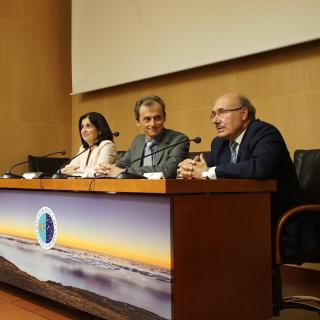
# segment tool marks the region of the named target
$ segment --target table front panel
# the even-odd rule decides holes
[[[140,319],[171,319],[172,284],[170,219],[170,198],[161,196],[123,195],[94,193],[14,190],[0,190],[0,255],[1,263],[0,280],[4,281],[108,319],[123,319],[134,316]],[[43,248],[43,244],[51,246],[55,242],[51,249]]]

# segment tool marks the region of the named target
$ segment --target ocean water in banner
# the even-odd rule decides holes
[[[80,309],[107,319],[167,319],[172,319],[172,274],[170,220],[170,199],[163,197],[83,193],[16,190],[1,190],[0,195],[2,200],[0,207],[0,280]]]

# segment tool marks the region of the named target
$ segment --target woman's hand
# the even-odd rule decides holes
[[[61,171],[61,173],[72,176],[73,174],[78,173],[78,168],[79,170],[80,166],[70,166],[63,168]]]

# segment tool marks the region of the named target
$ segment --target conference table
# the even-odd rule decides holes
[[[0,280],[10,284],[106,319],[163,319],[186,320],[226,319],[265,320],[272,318],[270,194],[276,190],[276,182],[272,180],[260,181],[240,179],[202,180],[86,179],[0,179]]]

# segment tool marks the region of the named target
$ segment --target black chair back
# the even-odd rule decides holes
[[[69,161],[69,158],[60,158],[40,157],[29,155],[28,157],[29,169],[30,171],[35,172],[43,172],[43,176],[48,176],[50,177],[55,173],[65,164]]]
[[[320,211],[313,211],[303,210],[300,214],[296,214],[288,219],[283,229],[281,239],[282,263],[289,263],[299,265],[306,262],[320,262]],[[314,149],[312,150],[296,150],[294,154],[294,163],[302,191],[303,191],[306,204],[320,204],[320,149]]]
[[[294,154],[294,162],[296,170],[299,180],[301,188],[304,192],[305,202],[309,204],[320,204],[320,149],[313,149],[309,150],[296,150]]]
[[[320,309],[316,304],[320,301],[318,297],[305,296],[293,296],[284,298],[282,294],[281,264],[291,264],[300,265],[304,263],[320,263],[320,149],[315,149],[311,150],[296,150],[294,154],[294,163],[302,191],[304,192],[305,204],[289,210],[281,216],[276,226],[274,242],[275,242],[272,280],[273,290],[273,315],[279,316],[281,310],[288,308],[303,309],[319,313]]]

